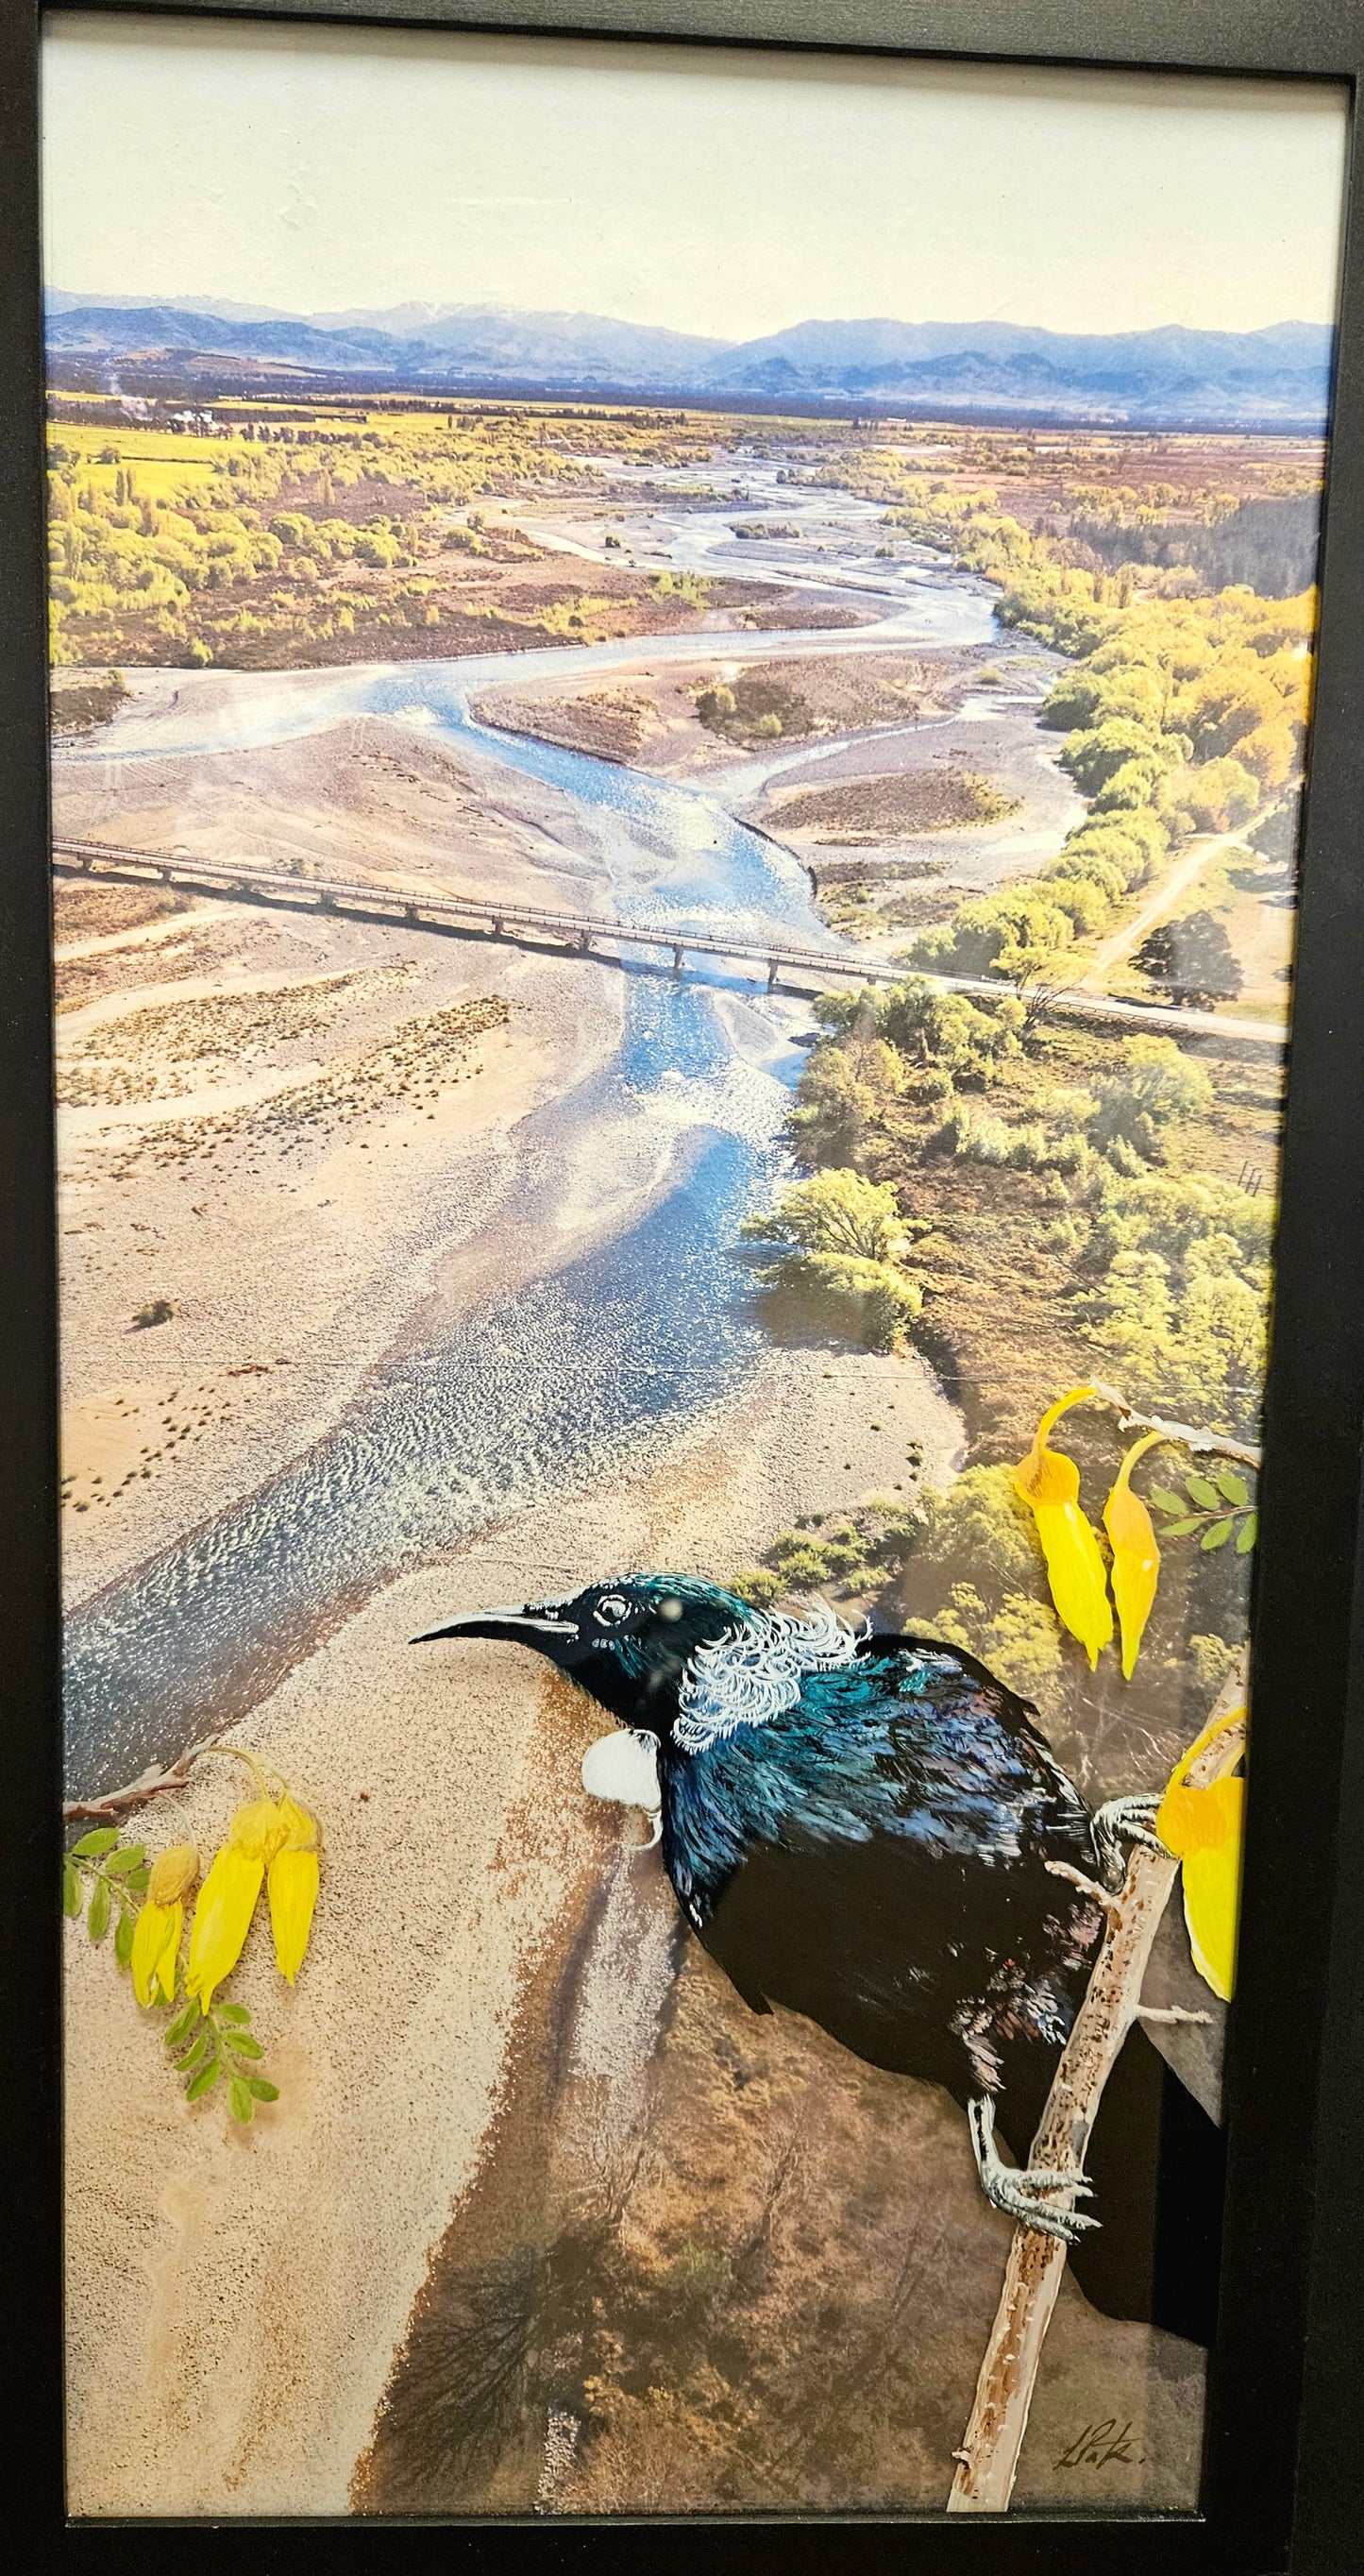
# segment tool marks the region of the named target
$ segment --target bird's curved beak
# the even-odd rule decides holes
[[[461,1637],[521,1643],[552,1655],[555,1640],[577,1640],[579,1632],[577,1620],[561,1615],[553,1604],[491,1609],[463,1617],[412,1637],[408,1643],[430,1642],[452,1637]]]

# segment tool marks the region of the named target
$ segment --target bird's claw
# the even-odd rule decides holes
[[[987,2096],[970,2103],[967,2117],[981,2186],[992,2206],[1025,2227],[1055,2236],[1068,2245],[1077,2244],[1082,2233],[1101,2224],[1096,2218],[1075,2209],[1048,2206],[1048,2196],[1064,2190],[1074,2198],[1093,2196],[1092,2187],[1080,2175],[1049,2168],[1021,2168],[1004,2165],[994,2139],[994,2105]]]
[[[1160,1793],[1143,1793],[1106,1801],[1095,1813],[1092,1820],[1092,1837],[1100,1866],[1112,1887],[1121,1885],[1126,1869],[1125,1845],[1135,1844],[1166,1857],[1166,1847],[1154,1829],[1154,1820],[1161,1803]]]

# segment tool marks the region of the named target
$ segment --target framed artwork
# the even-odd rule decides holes
[[[1357,13],[973,7],[293,6],[9,14],[7,948],[14,1870],[21,2318],[33,2461],[54,2548],[132,2554],[169,2523],[197,2550],[425,2547],[714,2551],[916,2553],[915,2565],[1283,2571],[1354,2563],[1360,1778],[1351,1728],[1362,1363],[1359,738],[1364,253],[1349,226]]]

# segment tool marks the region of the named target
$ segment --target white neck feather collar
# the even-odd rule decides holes
[[[821,1600],[806,1619],[778,1612],[754,1612],[742,1627],[695,1651],[679,1691],[680,1714],[673,1730],[675,1743],[694,1754],[743,1725],[763,1724],[797,1703],[806,1674],[848,1665],[855,1656],[860,1637],[868,1633],[869,1622],[856,1632]]]

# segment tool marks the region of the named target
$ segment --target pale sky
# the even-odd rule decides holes
[[[1325,87],[518,38],[71,15],[47,21],[44,88],[47,283],[90,294],[211,295],[303,312],[433,301],[589,312],[742,340],[812,318],[995,319],[1087,332],[1172,324],[1228,329],[1334,317],[1346,130],[1345,93]]]

